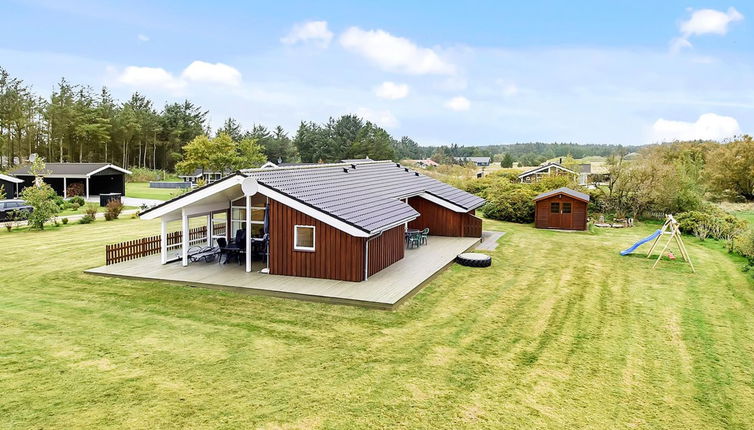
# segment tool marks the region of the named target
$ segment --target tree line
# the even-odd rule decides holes
[[[30,86],[0,67],[0,168],[7,169],[28,159],[31,154],[38,154],[50,162],[111,162],[127,168],[140,167],[172,171],[184,157],[184,147],[197,137],[226,134],[236,143],[250,138],[260,145],[266,158],[276,162],[331,162],[346,158],[396,159],[424,157],[426,151],[408,136],[396,139],[377,125],[353,115],[345,115],[322,124],[303,121],[293,139],[279,126],[272,129],[257,124],[245,131],[233,117],[228,120],[213,134],[207,119],[208,111],[189,101],[168,103],[160,109],[148,98],[137,92],[124,102],[116,101],[105,86],[98,92],[89,86],[74,84],[62,78],[47,98],[35,94]]]
[[[206,110],[188,100],[167,103],[160,109],[148,98],[137,92],[124,102],[116,100],[106,87],[96,92],[92,87],[70,83],[65,78],[56,84],[48,98],[33,93],[32,88],[0,67],[0,169],[7,169],[28,159],[31,154],[38,154],[50,162],[111,162],[127,168],[140,167],[172,171],[185,156],[183,148],[197,136],[212,136]],[[235,119],[229,118],[214,135],[225,133],[236,143],[248,138],[255,140],[268,160],[275,162],[332,162],[348,158],[391,159],[395,160],[432,158],[440,163],[453,164],[456,157],[489,156],[508,164],[515,160],[524,165],[535,165],[547,159],[570,154],[576,158],[592,155],[607,155],[619,148],[634,152],[635,147],[625,148],[613,145],[579,145],[572,143],[521,143],[510,145],[472,146],[449,145],[443,146],[421,146],[409,137],[395,138],[379,125],[353,115],[344,115],[321,123],[303,120],[292,138],[279,126],[272,129],[256,124],[246,131]]]

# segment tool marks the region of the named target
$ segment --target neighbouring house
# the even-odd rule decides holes
[[[457,162],[464,163],[468,163],[470,162],[474,164],[479,167],[485,166],[489,166],[491,161],[491,157],[453,157]]]
[[[423,159],[419,160],[406,160],[418,167],[425,168],[436,167],[440,166],[438,165],[440,164],[430,159]]]
[[[270,161],[268,161],[259,168],[267,169],[270,168],[287,167],[291,167],[304,166],[315,165],[318,163],[286,163],[282,162],[274,163]]]
[[[431,178],[391,161],[356,162],[242,170],[140,213],[142,219],[162,219],[160,247],[162,264],[168,263],[168,222],[180,219],[183,232],[180,247],[180,256],[183,266],[189,265],[189,223],[191,218],[203,217],[215,237],[234,238],[240,230],[245,230],[245,249],[252,249],[252,244],[264,243],[266,260],[262,273],[351,281],[362,281],[405,257],[405,230],[429,228],[429,235],[480,238],[482,233],[482,220],[475,216],[475,210],[485,203],[484,199]],[[252,271],[252,255],[249,251],[245,256],[247,273]],[[228,226],[218,233],[217,225]]]
[[[596,162],[579,164],[579,175],[578,179],[579,185],[589,187],[590,189],[595,188],[600,185],[604,185],[608,183],[610,178],[610,173],[608,168],[604,163]]]
[[[76,183],[81,184],[85,198],[95,195],[114,193],[125,195],[125,175],[131,175],[130,171],[110,163],[46,163],[43,174],[44,182],[50,185],[57,194],[67,198],[69,186]],[[31,166],[24,166],[11,172],[11,175],[24,181],[19,186],[19,194],[24,187],[33,186],[34,176],[30,170]]]
[[[585,230],[587,226],[587,208],[590,196],[587,194],[576,191],[566,187],[562,187],[551,191],[540,194],[534,198],[535,206],[535,227],[545,229]]]
[[[184,175],[178,175],[183,181],[188,182],[192,184],[197,184],[201,179],[206,183],[212,183],[220,179],[224,176],[230,172],[223,173],[197,168],[192,173]]]
[[[19,192],[20,192],[19,187],[24,181],[20,179],[11,176],[0,174],[0,186],[4,191],[7,198],[11,199],[18,196]]]
[[[529,170],[518,175],[519,182],[526,183],[531,183],[538,182],[543,176],[560,175],[569,175],[578,176],[578,173],[565,167],[558,163],[551,162],[530,170]]]

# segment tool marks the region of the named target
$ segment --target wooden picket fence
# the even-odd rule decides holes
[[[160,253],[161,241],[160,235],[151,236],[114,244],[106,245],[106,265],[109,265],[142,257]],[[206,237],[207,226],[200,226],[189,230],[189,241],[199,240]],[[182,243],[182,231],[176,231],[167,233],[167,246],[176,245]],[[213,226],[214,235],[225,234],[225,223],[218,223]]]

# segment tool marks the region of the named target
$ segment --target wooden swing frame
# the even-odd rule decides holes
[[[660,252],[652,268],[654,269],[662,258],[664,253],[672,241],[674,240],[678,246],[682,257],[690,266],[693,273],[696,273],[694,266],[689,256],[688,252],[682,239],[682,235],[679,228],[679,222],[674,218],[672,214],[666,215],[666,220],[661,229],[661,234],[657,236],[653,242],[647,254],[647,258],[651,257],[660,240],[665,234],[670,236]]]

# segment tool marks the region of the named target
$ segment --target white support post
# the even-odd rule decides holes
[[[166,218],[161,218],[161,264],[167,264],[167,228],[168,222]]]
[[[89,177],[87,177],[85,181],[86,195],[86,199],[88,200],[90,196],[89,193]]]
[[[212,212],[209,212],[211,213],[207,215],[207,246],[212,246],[213,229],[212,216]]]
[[[188,259],[189,237],[189,218],[187,215],[185,207],[182,211],[182,266],[188,266]]]
[[[64,199],[67,198],[67,178],[64,177],[63,180],[63,197]]]
[[[246,225],[245,246],[246,268],[246,272],[252,272],[251,249],[251,197],[249,194],[246,198]]]

